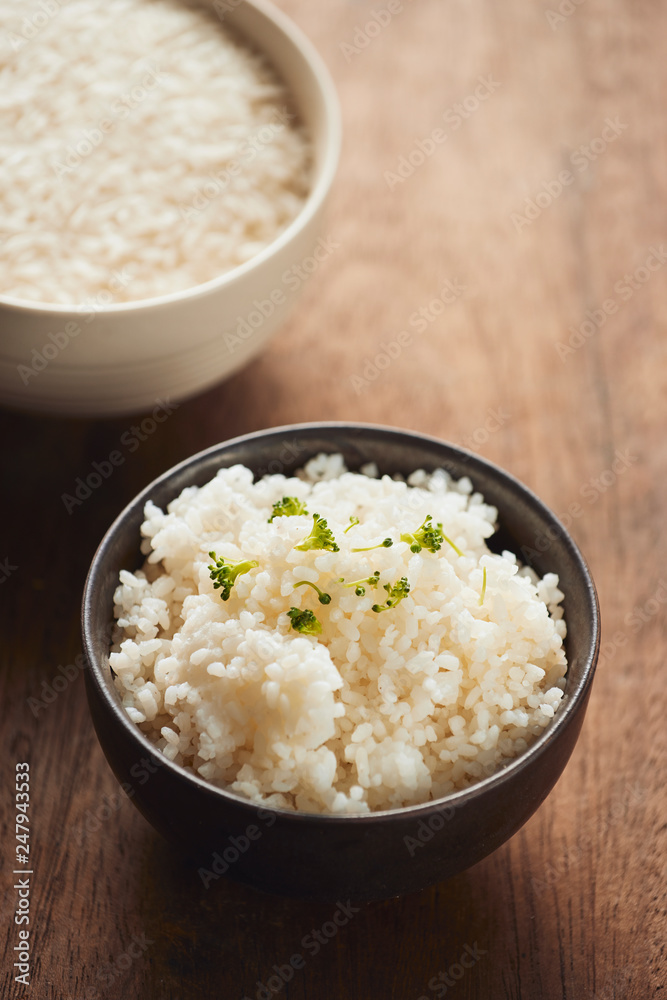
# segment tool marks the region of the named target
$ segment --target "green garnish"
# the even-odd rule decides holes
[[[457,554],[457,555],[462,557],[464,554],[456,544],[447,536],[443,534],[443,540],[447,542],[454,550]]]
[[[271,517],[267,520],[270,524],[276,517],[287,516],[308,515],[305,503],[296,497],[283,497],[281,500],[273,504],[273,511]]]
[[[350,516],[350,523],[347,528],[345,528],[343,533],[347,533],[351,528],[359,524],[361,520],[355,516]]]
[[[304,585],[310,586],[312,588],[317,592],[319,602],[324,605],[327,605],[331,603],[331,596],[323,591],[313,583],[306,580],[297,582],[292,587],[295,588]]]
[[[311,610],[301,610],[295,607],[291,607],[287,614],[291,621],[291,628],[302,634],[309,635],[315,635],[322,633],[322,625]]]
[[[372,606],[372,610],[377,613],[396,607],[410,592],[410,585],[406,577],[402,577],[395,585],[385,584],[384,587],[388,595],[387,601],[382,605],[376,604]]]
[[[479,605],[482,606],[485,597],[487,582],[487,570],[485,566],[483,569],[483,579],[481,592],[479,600]]]
[[[434,553],[440,549],[444,538],[442,531],[442,523],[433,526],[432,517],[429,513],[426,517],[422,525],[413,533],[405,533],[401,534],[400,539],[410,545],[410,550],[414,553],[419,553],[423,547]]]
[[[313,527],[310,534],[301,544],[294,546],[294,548],[301,551],[318,550],[329,550],[335,552],[340,551],[332,532],[327,526],[327,521],[316,513],[313,516]]]
[[[259,563],[254,560],[241,560],[237,561],[227,560],[223,557],[218,558],[214,551],[209,551],[209,557],[214,560],[214,564],[208,566],[214,589],[222,589],[221,599],[227,601],[238,577],[252,569],[258,567]]]
[[[358,548],[352,548],[351,551],[354,552],[361,552],[370,551],[378,548],[383,547],[387,548],[392,546],[393,542],[391,538],[386,538],[381,542],[373,546]]]
[[[375,571],[373,575],[368,578],[361,579],[353,582],[345,583],[343,578],[340,578],[338,582],[343,583],[344,586],[349,587],[355,587],[355,594],[358,596],[365,596],[365,585],[368,585],[372,587],[378,587],[379,581],[380,571]]]

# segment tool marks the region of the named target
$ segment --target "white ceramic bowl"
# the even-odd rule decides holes
[[[97,308],[33,303],[0,296],[0,402],[17,409],[75,415],[102,416],[141,411],[154,405],[158,398],[182,399],[215,384],[245,365],[262,347],[285,320],[304,284],[295,271],[285,282],[284,275],[296,265],[303,275],[314,269],[314,262],[331,252],[322,233],[322,214],[338,161],[340,142],[340,111],[329,72],[310,42],[284,14],[263,0],[242,0],[225,12],[225,21],[268,58],[287,86],[312,139],[314,160],[311,192],[297,217],[269,246],[246,263],[206,283],[174,294]],[[248,323],[245,337],[238,336],[239,317]]]

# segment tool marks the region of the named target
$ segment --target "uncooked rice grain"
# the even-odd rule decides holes
[[[192,0],[65,0],[0,0],[0,217],[0,294],[24,300],[95,307],[159,296],[202,284],[255,257],[299,214],[310,189],[310,144],[284,86],[263,58],[237,39],[211,8]]]

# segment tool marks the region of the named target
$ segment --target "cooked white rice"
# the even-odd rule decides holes
[[[310,149],[284,87],[264,60],[235,39],[213,10],[185,0],[0,0],[0,294],[36,301],[102,305],[157,296],[201,284],[250,259],[271,242],[299,212],[309,191]]]
[[[147,559],[141,572],[122,571],[114,599],[118,630],[110,661],[127,714],[167,757],[213,783],[262,804],[313,812],[358,813],[427,801],[468,786],[522,751],[552,718],[562,698],[566,668],[561,593],[554,573],[539,580],[531,570],[520,568],[513,553],[492,554],[486,545],[497,515],[466,478],[454,482],[444,471],[414,473],[406,484],[366,468],[360,474],[346,471],[341,456],[319,455],[295,479],[273,474],[253,483],[252,473],[241,465],[220,471],[208,485],[188,488],[163,512],[150,502],[146,505],[142,547]],[[226,603],[214,588],[208,568],[211,549],[226,559],[255,559],[260,566],[240,576]],[[415,530],[429,513],[463,555],[446,542],[438,552],[414,552],[398,535]],[[326,518],[341,551],[298,551],[293,547],[309,535],[314,512]],[[286,612],[292,607],[312,610],[323,626],[320,636],[297,635]],[[406,576],[411,593],[394,608],[377,613],[371,607],[387,598],[382,585]],[[283,495],[305,500],[309,515],[268,518]],[[369,576],[379,569],[381,585],[360,596],[341,584]],[[307,579],[332,596],[329,606],[321,605],[313,588],[293,585]],[[391,535],[393,547],[354,553],[350,549],[376,544]],[[345,533],[353,515],[361,522]]]

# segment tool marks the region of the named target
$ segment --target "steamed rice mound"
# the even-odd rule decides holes
[[[560,589],[554,573],[539,579],[511,553],[491,554],[485,540],[493,534],[497,513],[465,478],[455,482],[443,471],[413,473],[407,482],[382,476],[370,465],[357,474],[346,471],[341,456],[319,455],[293,478],[270,474],[254,484],[251,471],[240,465],[221,470],[205,487],[189,487],[163,512],[149,501],[142,530],[145,567],[136,573],[122,571],[114,599],[118,633],[109,659],[127,714],[167,757],[205,779],[263,805],[321,813],[361,813],[427,801],[472,784],[518,754],[547,726],[562,700],[566,665]],[[225,603],[209,576],[210,550],[228,559],[255,559],[260,566],[240,576]],[[398,535],[415,530],[429,513],[464,555],[445,542],[439,551],[413,553]],[[341,551],[295,551],[311,530],[314,511],[326,518]],[[323,626],[321,636],[303,636],[292,630],[288,609],[311,609]],[[406,576],[411,593],[394,608],[378,613],[370,609],[387,598],[382,586]],[[274,502],[292,495],[305,502],[310,515],[278,517],[268,524]],[[337,581],[366,578],[379,569],[381,585],[360,596]],[[307,579],[332,596],[328,607],[320,604],[312,587],[293,587]],[[394,546],[355,554],[350,549],[376,544],[391,535]],[[353,515],[361,522],[345,533]]]

